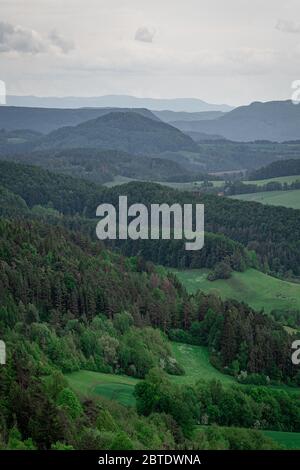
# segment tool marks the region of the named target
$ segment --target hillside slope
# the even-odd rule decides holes
[[[300,107],[295,105],[290,101],[274,101],[265,103],[255,102],[247,106],[242,106],[235,109],[219,118],[212,120],[188,122],[182,122],[177,126],[183,131],[188,131],[201,132],[220,135],[228,139],[236,141],[244,141],[267,140],[281,142],[291,140],[296,140],[300,138]]]
[[[121,112],[132,111],[131,109],[109,108],[89,108],[69,109],[47,108],[30,107],[10,106],[0,106],[0,129],[12,130],[27,129],[44,133],[48,133],[56,129],[66,126],[74,126],[91,119],[95,119],[106,114],[113,112]],[[138,108],[133,111],[137,113],[154,120],[158,120],[157,116],[146,109]]]
[[[51,133],[40,141],[39,148],[42,149],[73,148],[77,147],[84,148],[111,149],[120,150],[135,154],[151,155],[160,153],[166,151],[177,151],[184,150],[193,152],[198,150],[196,143],[192,139],[170,125],[144,117],[134,112],[113,112],[105,115],[99,118],[85,122],[74,127],[65,127]]]

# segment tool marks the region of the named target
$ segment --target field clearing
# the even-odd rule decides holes
[[[115,400],[124,405],[129,406],[135,406],[135,399],[133,394],[134,388],[138,380],[129,376],[109,374],[82,370],[70,374],[66,374],[66,377],[70,385],[80,396],[84,397],[95,396],[99,395],[112,400]]]
[[[173,354],[176,359],[183,367],[186,373],[184,376],[171,376],[170,379],[176,383],[183,384],[188,384],[195,383],[197,380],[202,379],[206,381],[213,380],[218,380],[224,384],[232,384],[237,383],[233,377],[222,373],[212,366],[209,360],[209,356],[208,349],[205,347],[172,342],[172,348]]]
[[[200,190],[203,183],[203,181],[196,181],[192,182],[187,182],[183,183],[173,182],[160,182],[162,185],[170,187],[174,189],[186,191],[194,191],[198,189]],[[214,188],[221,188],[223,187],[225,182],[220,180],[215,180],[217,181],[210,181],[208,182],[212,183]]]
[[[286,208],[300,209],[300,189],[296,190],[280,191],[267,191],[255,193],[245,194],[230,196],[230,198],[234,199],[238,199],[244,201],[248,201],[257,202],[268,205],[281,206],[288,207]]]
[[[290,184],[300,180],[300,175],[294,175],[290,176],[287,176],[277,177],[266,179],[249,181],[245,181],[245,184],[255,184],[259,186],[274,182],[278,182],[283,184],[285,183]]]
[[[139,181],[132,178],[127,177],[123,176],[115,176],[113,180],[105,183],[102,185],[109,188],[120,185],[129,183],[133,181]]]
[[[82,398],[95,397],[103,397],[111,400],[115,400],[125,406],[135,406],[134,387],[140,380],[128,376],[102,373],[82,370],[65,375],[71,388]],[[177,360],[184,368],[186,373],[182,376],[169,376],[169,380],[175,384],[191,385],[200,380],[208,381],[213,380],[218,380],[225,386],[236,385],[244,387],[248,387],[248,385],[241,385],[232,377],[222,373],[212,366],[209,360],[209,354],[207,348],[205,347],[172,342],[171,345],[174,356]],[[285,385],[269,385],[267,389],[283,390],[289,393],[299,393],[299,389],[289,387]]]
[[[191,294],[199,289],[207,293],[213,293],[224,299],[235,299],[248,304],[253,308],[257,310],[263,309],[268,313],[275,309],[283,309],[300,310],[300,284],[284,281],[270,276],[254,269],[249,269],[243,273],[233,272],[231,278],[224,280],[208,281],[207,276],[209,270],[205,269],[195,269],[179,270],[171,269]]]
[[[203,181],[183,182],[169,182],[146,180],[139,180],[127,177],[121,176],[116,176],[113,181],[110,181],[104,184],[104,186],[109,187],[113,187],[115,186],[129,183],[133,181],[138,181],[158,183],[159,184],[175,189],[187,191],[194,191],[201,188]],[[220,188],[224,186],[224,181],[210,181],[215,188]]]
[[[70,385],[82,398],[93,396],[100,396],[117,401],[126,406],[135,406],[134,387],[140,380],[128,376],[122,375],[108,374],[82,370],[65,375]],[[170,381],[177,384],[193,384],[200,379],[208,381],[213,379],[221,381],[224,385],[237,383],[234,378],[221,373],[210,364],[208,351],[206,347],[197,346],[172,342],[171,345],[174,356],[183,367],[186,373],[182,376],[169,376]]]
[[[271,431],[263,431],[264,435],[265,435],[286,448],[290,450],[299,450],[300,448],[300,433],[289,432]]]

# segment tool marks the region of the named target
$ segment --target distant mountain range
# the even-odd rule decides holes
[[[161,120],[168,123],[172,124],[179,121],[184,121],[184,122],[188,121],[207,120],[215,119],[221,117],[226,113],[219,111],[214,111],[192,112],[180,112],[164,110],[162,111],[152,110],[152,113],[156,116]]]
[[[258,140],[265,140],[281,142],[300,139],[300,106],[295,105],[290,101],[274,101],[265,103],[255,102],[247,106],[241,106],[227,113],[216,119],[174,122],[172,124],[184,132],[193,132],[218,135],[230,140],[237,141],[246,142]]]
[[[265,103],[255,102],[247,106],[242,106],[225,113],[220,111],[184,112],[166,110],[162,111],[143,108],[112,108],[108,107],[100,108],[89,108],[69,109],[53,108],[0,106],[0,129],[12,130],[25,129],[45,133],[45,134],[65,126],[76,126],[89,120],[95,119],[107,114],[133,111],[153,121],[168,123],[199,141],[205,140],[224,139],[240,142],[249,142],[259,140],[265,140],[279,142],[300,139],[300,106],[295,105],[290,101],[274,101]]]
[[[196,98],[182,98],[168,99],[142,98],[126,95],[110,95],[95,97],[49,97],[21,96],[9,95],[7,98],[7,106],[18,106],[52,108],[70,108],[93,107],[145,108],[159,111],[163,110],[193,112],[219,111],[224,112],[230,111],[234,108],[226,104],[211,104]]]

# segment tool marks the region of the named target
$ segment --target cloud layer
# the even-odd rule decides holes
[[[15,52],[23,54],[37,54],[49,52],[52,48],[56,48],[60,52],[67,53],[74,47],[72,43],[61,37],[56,31],[52,31],[47,37],[44,37],[33,29],[29,29],[18,25],[13,25],[9,23],[0,21],[0,53],[11,52]]]

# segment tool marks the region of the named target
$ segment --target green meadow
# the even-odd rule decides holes
[[[128,376],[122,375],[108,374],[83,370],[65,375],[70,385],[81,397],[98,396],[104,397],[113,400],[115,400],[124,405],[131,406],[135,406],[134,389],[135,385],[140,380]],[[171,342],[171,345],[173,354],[177,361],[184,367],[185,375],[181,376],[169,376],[170,381],[180,384],[192,384],[201,379],[207,381],[215,379],[220,381],[224,384],[236,383],[236,381],[231,377],[221,373],[210,364],[208,350],[204,347]]]
[[[187,289],[191,293],[200,289],[208,293],[213,293],[219,296],[223,299],[228,299],[230,298],[245,302],[258,311],[262,309],[268,313],[275,309],[300,309],[300,284],[284,281],[273,277],[254,269],[249,269],[241,273],[234,271],[229,279],[224,280],[208,281],[207,276],[209,270],[205,269],[197,269],[177,270],[173,269],[172,272],[176,274],[179,279]]]
[[[259,202],[263,204],[279,206],[284,206],[289,208],[300,209],[300,189],[295,190],[281,191],[267,191],[255,193],[245,194],[230,196],[233,199],[237,199],[246,201],[250,201]]]
[[[289,184],[293,183],[297,181],[300,181],[300,175],[294,175],[292,176],[287,176],[277,177],[266,179],[250,181],[245,181],[246,184],[255,184],[259,186],[260,186],[273,182],[278,182],[282,184],[286,183]]]
[[[292,450],[299,450],[300,448],[300,433],[289,432],[271,431],[263,431],[263,433],[274,441],[281,445],[287,449]]]
[[[123,375],[108,374],[82,370],[70,374],[66,374],[66,377],[71,387],[82,397],[97,396],[101,396],[113,400],[115,400],[124,405],[135,405],[135,399],[133,393],[134,387],[138,381],[138,379]]]

